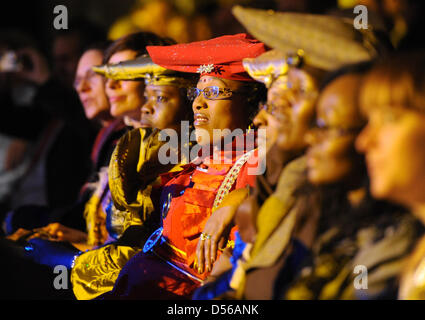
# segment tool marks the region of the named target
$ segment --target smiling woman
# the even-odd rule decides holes
[[[106,82],[106,92],[111,106],[110,113],[116,118],[124,118],[127,124],[135,127],[139,127],[140,115],[140,109],[144,102],[144,90],[145,86],[143,81],[135,81],[119,80],[108,78]],[[153,33],[145,32],[140,32],[125,36],[113,42],[109,48],[105,51],[104,63],[115,64],[121,62],[135,59],[136,57],[146,53],[146,45],[164,45],[171,44],[172,40],[160,38]]]
[[[60,223],[51,223],[46,226],[29,231],[25,231],[25,234],[16,234],[11,236],[10,240],[23,239],[28,241],[26,249],[20,248],[24,253],[25,257],[38,264],[46,265],[52,268],[56,265],[61,264],[71,268],[78,252],[90,249],[120,238],[128,226],[142,223],[141,219],[136,210],[132,212],[122,211],[113,206],[111,191],[109,187],[107,170],[103,167],[98,167],[93,174],[97,174],[99,178],[82,191],[86,192],[79,202],[77,208],[68,214],[73,214],[84,219],[86,223],[86,232],[67,227]],[[97,159],[96,165],[105,165],[103,161],[109,164],[111,157],[109,148],[114,147],[118,138],[123,134],[121,117],[126,113],[127,107],[139,110],[143,101],[143,93],[138,90],[144,86],[143,81],[131,81],[123,90],[125,98],[130,97],[123,105],[119,105],[118,120],[104,127],[98,136],[92,157]],[[100,76],[91,72],[91,68],[99,58],[94,52],[90,51],[83,58],[77,78],[76,86],[85,105],[87,113],[93,115],[97,112],[92,112],[92,107],[104,106],[107,101],[100,85],[105,83]],[[169,42],[151,33],[139,33],[129,35],[112,44],[107,51],[108,60],[119,61],[133,57],[139,52],[146,53],[146,45],[156,44],[160,45]],[[120,251],[115,255],[123,260],[136,252],[128,247]],[[141,137],[142,142],[150,141],[150,131]],[[149,210],[145,209],[146,216]],[[140,143],[138,147],[143,147]],[[101,158],[102,162],[97,161]]]
[[[107,79],[106,84],[106,91],[111,107],[111,114],[115,117],[119,117],[128,116],[137,122],[140,117],[140,108],[144,102],[143,91],[144,93],[144,83],[141,81],[119,81],[111,79]],[[113,64],[133,59],[137,56],[138,52],[134,50],[123,50],[113,54],[107,63]]]
[[[344,68],[330,77],[320,95],[316,107],[316,127],[307,134],[308,147],[307,154],[308,180],[321,189],[321,216],[317,222],[315,243],[311,248],[311,257],[305,267],[294,279],[284,294],[285,299],[370,299],[395,298],[398,284],[398,276],[402,269],[402,264],[410,252],[418,236],[418,226],[409,214],[402,209],[387,202],[373,199],[368,191],[368,179],[363,157],[355,151],[355,140],[365,123],[356,98],[362,83],[362,74],[369,68],[371,64],[360,64]],[[358,265],[368,271],[367,280],[368,290],[359,290],[355,278]],[[367,233],[369,238],[363,242],[359,239]]]
[[[202,42],[195,42],[190,55],[186,52],[186,46],[170,46],[159,54],[159,47],[148,47],[148,51],[156,63],[165,67],[170,67],[176,70],[201,75],[196,87],[188,90],[188,98],[193,100],[192,108],[194,115],[194,124],[197,143],[203,145],[209,144],[212,146],[214,142],[222,141],[218,139],[214,140],[214,130],[218,131],[226,129],[230,132],[236,129],[246,130],[251,122],[259,102],[265,94],[265,89],[263,85],[255,82],[248,76],[240,63],[235,60],[240,59],[262,52],[263,48],[251,39],[242,34],[231,36],[225,36],[209,40],[212,46],[216,44],[219,49],[213,52],[206,58],[202,48]],[[240,52],[234,54],[233,66],[226,62],[222,63],[223,56],[229,55],[232,44],[232,37],[241,41],[252,42],[252,47],[241,48]],[[169,55],[181,55],[181,61],[169,61]],[[215,55],[220,58],[214,63]],[[224,137],[226,133],[222,131]]]
[[[81,101],[83,105],[86,116],[89,119],[95,119],[101,121],[108,121],[112,119],[109,112],[110,105],[105,92],[105,83],[103,77],[97,74],[91,69],[93,66],[101,64],[103,59],[103,48],[99,46],[98,48],[94,47],[87,50],[81,57],[79,61],[74,82],[74,87],[79,95]]]
[[[425,67],[424,52],[397,55],[383,61],[373,68],[366,78],[361,91],[361,102],[362,108],[369,121],[367,126],[361,133],[356,142],[358,149],[365,153],[368,170],[371,180],[371,191],[374,196],[402,204],[407,207],[425,225],[425,150],[424,146],[425,136],[424,124],[425,120],[425,79],[423,71]],[[400,299],[425,299],[425,283],[424,279],[425,269],[425,238],[422,238],[412,254],[402,273],[399,295]]]
[[[118,242],[85,253],[75,259],[71,275],[71,280],[75,296],[79,299],[88,299],[93,298],[111,289],[122,267],[132,256],[141,250],[140,245],[147,236],[158,227],[159,209],[154,200],[159,184],[158,178],[159,174],[179,169],[181,164],[185,163],[184,159],[175,166],[161,165],[155,157],[158,148],[163,142],[159,141],[159,131],[151,128],[163,130],[171,128],[180,129],[180,120],[187,120],[190,107],[185,88],[192,85],[196,82],[196,78],[181,73],[168,70],[155,65],[148,56],[144,55],[134,60],[112,65],[110,64],[94,68],[98,72],[109,78],[131,82],[133,78],[145,79],[145,103],[142,108],[141,128],[130,131],[121,138],[112,156],[109,168],[109,186],[114,207],[125,214],[120,216],[113,214],[111,219],[124,217],[124,222],[121,226],[124,233]],[[86,265],[93,265],[93,268],[87,269]]]
[[[246,160],[254,153],[245,145],[239,145],[232,140],[230,150],[217,150],[215,155],[200,155],[197,160],[183,167],[182,171],[164,176],[159,208],[162,208],[162,227],[155,231],[147,241],[143,250],[128,261],[120,273],[112,291],[104,295],[103,298],[174,299],[188,298],[207,276],[220,253],[218,249],[232,245],[233,233],[233,205],[227,210],[220,210],[220,206],[226,194],[234,189],[243,188],[252,183],[255,176],[248,177]],[[195,116],[195,128],[211,132],[215,129],[245,129],[249,122],[249,98],[235,93],[253,81],[244,71],[240,60],[245,57],[254,57],[264,52],[264,44],[243,33],[232,36],[225,36],[201,42],[158,47],[152,46],[147,48],[152,61],[164,68],[196,75],[198,69],[203,72],[197,85],[197,90],[190,90],[197,94],[192,106]],[[218,86],[218,96],[209,95],[207,87]],[[220,97],[220,88],[224,92],[227,88],[235,92],[230,96]],[[147,92],[147,98],[158,99],[154,94],[156,89],[152,87]],[[230,159],[230,163],[223,163],[224,158]],[[209,139],[201,143],[211,143]],[[215,60],[218,64],[214,67]]]
[[[357,140],[357,148],[365,153],[369,172],[371,179],[371,190],[376,197],[389,199],[407,205],[420,208],[425,199],[425,181],[420,177],[425,176],[425,168],[422,163],[425,158],[425,149],[421,147],[425,138],[424,119],[425,115],[424,111],[425,99],[423,92],[425,79],[420,70],[425,63],[419,53],[405,58],[396,56],[393,60],[401,64],[392,66],[383,63],[376,67],[366,80],[361,92],[361,101],[362,107],[369,120],[368,125]],[[425,214],[420,214],[419,218],[425,222]],[[418,214],[424,210],[413,210]]]
[[[232,131],[236,129],[244,129],[248,127],[249,123],[248,112],[245,111],[247,107],[245,101],[246,97],[240,93],[245,84],[240,81],[226,79],[222,79],[212,76],[204,75],[199,81],[196,89],[197,95],[192,95],[193,100],[194,124],[197,141],[199,145],[213,144],[214,140],[214,130],[221,130],[228,129]]]

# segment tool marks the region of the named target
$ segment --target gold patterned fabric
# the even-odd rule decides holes
[[[102,245],[108,238],[108,232],[106,226],[106,213],[104,210],[104,206],[102,206],[102,202],[107,201],[110,197],[108,185],[108,177],[107,168],[103,166],[98,173],[99,177],[98,181],[89,187],[95,188],[90,198],[87,202],[84,209],[84,217],[86,221],[87,237],[87,245],[92,247]]]
[[[113,200],[115,208],[119,213],[115,212],[116,218],[121,220],[123,232],[133,225],[143,225],[155,211],[151,195],[152,189],[160,185],[159,175],[166,172],[179,170],[186,160],[177,165],[164,165],[159,162],[158,153],[160,147],[166,143],[159,140],[159,130],[142,128],[129,131],[120,139],[112,155],[108,172],[110,193]],[[110,244],[84,253],[75,259],[71,274],[71,281],[76,299],[92,299],[112,289],[120,271],[128,260],[140,251],[140,247],[134,247],[114,244]],[[93,206],[97,203],[93,199]],[[150,231],[150,227],[145,229]]]
[[[425,236],[423,236],[418,243],[403,269],[401,276],[399,293],[398,298],[402,300],[425,300]]]
[[[195,85],[198,78],[191,74],[178,72],[164,68],[154,63],[148,55],[144,55],[132,60],[126,61],[115,64],[104,64],[106,65],[91,67],[95,72],[101,74],[106,77],[116,80],[133,80],[144,79],[146,84],[165,86],[169,85],[186,88]]]
[[[243,64],[244,68],[251,77],[255,80],[264,84],[268,88],[270,88],[272,83],[279,77],[287,74],[289,66],[286,60],[286,55],[276,50],[270,50],[255,58],[247,58],[243,60]]]
[[[377,227],[379,223],[373,223],[360,229],[351,237],[344,236],[344,230],[337,227],[331,228],[319,236],[312,250],[312,263],[302,269],[298,277],[289,287],[283,297],[285,299],[318,299],[322,300],[335,299],[371,299],[388,298],[396,295],[399,275],[404,265],[405,260],[417,238],[414,219],[408,214],[395,214],[394,219],[394,224],[389,225],[385,228]],[[365,277],[362,281],[356,277],[361,273],[355,271],[356,266],[360,266]]]
[[[354,28],[352,20],[334,16],[286,12],[276,12],[272,10],[262,10],[235,6],[232,10],[234,15],[243,26],[256,38],[272,48],[278,50],[284,54],[295,53],[300,49],[305,52],[305,64],[324,70],[334,70],[344,65],[367,61],[378,55],[382,49],[379,45],[372,26],[365,30],[358,30]]]
[[[125,246],[118,246],[110,243],[110,245],[86,252],[77,258],[71,273],[71,281],[75,297],[79,300],[88,300],[93,299],[102,294],[111,290],[121,270],[128,261],[142,249]]]
[[[118,143],[111,157],[109,168],[109,186],[115,207],[120,210],[124,210],[140,215],[141,221],[146,221],[149,215],[153,212],[154,208],[150,195],[153,187],[159,186],[160,183],[159,174],[172,170],[176,166],[172,164],[164,165],[159,162],[158,153],[160,149],[166,142],[160,141],[159,138],[160,130],[156,129],[146,129],[140,128],[131,130],[122,137]],[[179,169],[178,165],[174,170]],[[184,160],[181,164],[185,164]]]
[[[232,288],[236,290],[238,299],[244,298],[245,290],[246,273],[255,268],[264,268],[273,265],[282,254],[287,249],[294,231],[300,208],[296,204],[296,197],[294,192],[306,182],[306,157],[299,157],[286,165],[282,171],[275,192],[268,197],[263,204],[258,212],[256,225],[257,227],[257,234],[255,242],[248,250],[250,250],[249,254],[245,252],[246,261],[240,260],[231,282]]]

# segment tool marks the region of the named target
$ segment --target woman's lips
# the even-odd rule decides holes
[[[307,167],[310,169],[314,169],[318,164],[322,160],[315,155],[311,153],[307,152]]]
[[[194,116],[194,126],[199,126],[206,125],[209,121],[209,119],[207,115],[199,113],[196,113]]]
[[[109,97],[110,104],[111,103],[120,101],[124,99],[124,96],[111,96],[113,97]]]
[[[383,165],[381,164],[385,162],[378,161],[376,158],[366,155],[366,162],[369,173],[370,174],[371,174],[377,169],[375,168],[380,168],[382,171]]]
[[[148,128],[152,127],[152,123],[149,121],[145,119],[141,119],[143,120],[140,120],[140,126],[143,128]]]
[[[81,96],[80,94],[80,100],[83,106],[85,107],[89,107],[95,99],[93,97],[87,96]]]

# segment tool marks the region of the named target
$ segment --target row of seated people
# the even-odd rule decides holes
[[[102,67],[91,55],[102,56],[102,51],[88,51],[81,57],[76,79],[81,100],[97,80],[101,84],[96,97],[108,97],[111,115],[118,116],[118,108],[130,128],[118,141],[110,158],[109,167],[99,170],[99,179],[81,217],[86,219],[87,232],[76,231],[59,224],[15,232],[1,243],[8,255],[3,267],[19,265],[30,274],[36,274],[50,286],[54,275],[51,269],[60,264],[69,268],[72,294],[78,299],[410,299],[423,297],[422,191],[423,117],[423,52],[394,54],[375,37],[372,29],[360,32],[340,17],[279,13],[235,7],[234,15],[255,38],[246,34],[236,34],[188,44],[173,44],[167,39],[148,40],[149,35],[142,33],[144,42],[130,34],[111,45],[115,52],[111,55],[106,51]],[[18,289],[41,292],[41,288],[27,285]],[[135,42],[141,47],[139,52],[130,47]],[[195,128],[192,135],[189,123]]]

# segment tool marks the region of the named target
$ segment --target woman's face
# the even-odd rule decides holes
[[[111,115],[115,117],[120,117],[127,116],[138,121],[140,118],[140,111],[141,107],[144,103],[144,98],[143,94],[144,90],[144,81],[123,81],[108,79],[106,83],[106,91],[111,107]],[[132,50],[125,50],[117,52],[110,57],[108,63],[115,64],[120,62],[134,59],[138,53]]]
[[[264,107],[260,105],[260,109],[253,121],[254,125],[259,129],[264,129],[266,134],[267,135],[258,135],[257,142],[258,147],[265,144],[266,148],[266,152],[269,151],[276,141],[280,133],[283,129],[281,120],[279,122],[280,116],[266,104]]]
[[[355,154],[354,143],[357,133],[363,125],[363,121],[358,107],[356,101],[356,97],[360,80],[360,76],[352,75],[346,75],[338,78],[332,82],[327,86],[319,97],[316,109],[317,114],[316,119],[317,128],[310,130],[306,137],[309,147],[307,151],[307,157],[308,177],[310,181],[315,184],[326,184],[338,182],[351,176],[356,166],[358,159]]]
[[[278,78],[272,85],[267,94],[267,102],[271,110],[274,110],[274,121],[268,121],[268,128],[267,145],[270,146],[275,143],[279,149],[287,151],[296,151],[303,150],[306,146],[305,135],[310,127],[314,112],[314,106],[317,94],[317,87],[316,82],[313,77],[303,70],[295,68],[291,68],[287,76]]]
[[[368,124],[357,138],[356,145],[357,149],[365,154],[368,171],[371,181],[371,192],[376,197],[395,201],[405,205],[413,205],[425,202],[425,150],[424,146],[425,136],[425,116],[419,112],[399,107],[385,107],[375,108],[371,107],[367,110]]]
[[[192,106],[194,114],[194,124],[197,142],[201,145],[213,144],[213,130],[217,129],[221,130],[226,129],[233,130],[239,128],[243,130],[247,128],[248,124],[248,120],[246,116],[246,108],[243,96],[238,90],[243,86],[243,82],[218,78],[211,76],[202,76],[198,82],[197,88],[203,90],[208,87],[214,86],[218,87],[220,91],[229,89],[234,93],[229,97],[223,97],[220,93],[220,96],[214,99],[209,99],[204,97],[202,92],[194,99]]]
[[[141,119],[140,123],[142,128],[146,128],[151,127],[161,129],[171,128],[177,130],[180,125],[180,121],[184,119],[185,115],[183,113],[183,105],[184,101],[181,95],[178,87],[167,85],[168,86],[156,85],[147,85],[144,92],[145,101],[146,101],[141,110]]]
[[[109,102],[105,92],[105,83],[104,78],[100,75],[95,73],[91,68],[98,65],[102,64],[103,55],[101,51],[97,50],[89,50],[82,55],[79,61],[74,83],[74,87],[79,95],[81,101],[87,118],[92,119],[99,117],[106,114],[109,115]]]

